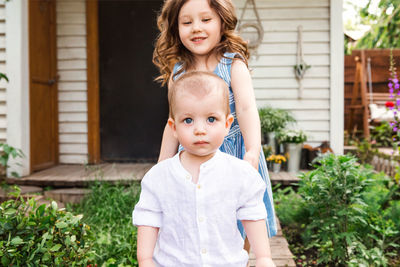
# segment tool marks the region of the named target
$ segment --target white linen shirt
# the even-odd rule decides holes
[[[204,266],[245,267],[248,260],[248,254],[243,248],[243,240],[237,226],[237,220],[256,220],[265,219],[267,215],[263,201],[263,197],[266,186],[259,174],[249,163],[222,152],[218,150],[212,158],[201,165],[197,184],[193,184],[191,175],[182,166],[179,157],[179,153],[172,158],[162,161],[149,170],[141,182],[142,189],[139,201],[135,207],[132,216],[134,225],[159,227],[159,233],[153,256],[156,266],[181,267]]]

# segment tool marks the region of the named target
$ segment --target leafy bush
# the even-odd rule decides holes
[[[307,136],[304,131],[300,130],[281,130],[283,131],[279,131],[277,135],[277,140],[281,143],[291,143],[300,144],[305,142],[306,140],[307,142]]]
[[[8,145],[9,144],[4,143],[0,143],[0,165],[3,169],[3,173],[0,173],[0,176],[6,176],[7,174],[7,170],[9,167],[8,162],[10,158],[11,157],[15,159],[16,158],[21,158],[24,156],[21,150]],[[16,177],[20,176],[16,172],[12,172],[11,175],[15,177]]]
[[[357,158],[348,155],[344,156],[337,156],[331,154],[317,160],[314,170],[300,175],[301,179],[299,183],[298,192],[288,191],[282,196],[282,191],[274,195],[276,199],[276,209],[279,217],[284,225],[290,225],[290,231],[297,230],[302,239],[305,249],[317,252],[318,263],[339,266],[385,266],[389,265],[396,266],[391,261],[398,260],[400,233],[400,194],[399,186],[391,179],[382,174],[374,174],[370,168],[357,164]],[[291,233],[292,237],[297,235]]]
[[[72,208],[77,212],[86,215],[83,219],[86,223],[91,225],[95,238],[94,246],[93,248],[96,252],[96,261],[99,265],[112,266],[122,265],[123,266],[137,266],[136,249],[136,238],[137,228],[133,226],[131,217],[132,211],[139,198],[140,190],[140,186],[137,182],[129,187],[101,182],[97,182],[91,186],[91,193],[85,197],[81,204]]]
[[[52,202],[48,207],[45,204],[39,205],[33,198],[26,201],[17,192],[16,195],[17,199],[13,199],[2,203],[0,207],[0,252],[1,264],[4,266],[85,266],[93,259],[94,254],[90,246],[92,239],[90,227],[81,222],[82,215],[75,216],[71,213],[58,208],[56,202]]]
[[[295,120],[291,113],[288,111],[281,109],[274,108],[270,107],[259,108],[259,114],[261,126],[261,130],[264,135],[268,134],[269,133],[277,132],[282,129],[284,129],[287,125],[287,124],[291,122],[295,122]]]

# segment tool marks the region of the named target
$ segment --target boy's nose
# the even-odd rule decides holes
[[[206,132],[205,125],[202,123],[197,123],[195,126],[194,130],[194,134],[197,135],[204,135]]]

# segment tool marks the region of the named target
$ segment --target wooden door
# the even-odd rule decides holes
[[[37,171],[55,165],[58,161],[58,136],[57,91],[56,56],[55,0],[29,0],[29,33],[30,89],[30,151],[31,171]]]
[[[158,75],[158,71],[152,62],[153,45],[158,32],[156,25],[157,13],[162,6],[163,0],[152,1],[126,0],[116,0],[114,1],[99,1],[99,44],[100,74],[100,137],[101,159],[105,161],[155,161],[158,157],[163,130],[167,120],[168,112],[167,90],[152,80]]]

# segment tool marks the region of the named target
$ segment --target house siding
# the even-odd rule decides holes
[[[298,122],[298,127],[306,131],[309,137],[308,144],[317,145],[323,141],[330,140],[330,98],[331,94],[330,69],[330,0],[283,0],[279,1],[269,0],[257,0],[256,4],[264,30],[264,38],[257,51],[257,57],[253,57],[250,61],[255,92],[258,107],[270,106],[291,111]],[[58,71],[60,78],[58,86],[59,92],[59,139],[60,163],[82,163],[87,162],[88,147],[87,107],[86,26],[85,0],[57,0],[57,43]],[[298,98],[298,83],[294,76],[293,67],[296,63],[297,47],[297,25],[303,25],[303,48],[305,61],[312,66],[307,72],[303,80],[303,99]],[[250,5],[244,15],[244,22],[256,22],[253,11]],[[242,14],[245,0],[234,0],[238,17]],[[3,109],[2,101],[0,103],[0,138],[4,135],[1,121]],[[2,46],[0,46],[0,67],[4,64],[1,60]],[[0,27],[0,45],[2,36]]]
[[[6,24],[5,15],[5,4],[4,0],[0,0],[0,72],[5,74],[6,70],[6,35],[5,22]],[[7,117],[6,114],[7,110],[6,105],[6,91],[7,83],[3,78],[0,82],[0,142],[6,142]]]
[[[86,60],[87,56],[86,49],[86,5],[85,0],[57,0],[56,8],[57,22],[57,69],[59,77],[58,90],[59,124],[59,163],[84,163],[88,161],[87,108],[87,71]]]
[[[269,0],[257,0],[256,4],[262,25],[264,29],[264,38],[257,51],[258,57],[253,57],[249,63],[252,72],[254,89],[258,107],[270,106],[291,111],[298,122],[297,126],[307,132],[310,144],[317,145],[326,140],[330,141],[330,4],[329,0],[283,0],[279,1]],[[303,25],[303,43],[304,61],[312,67],[306,71],[303,81],[303,99],[298,99],[298,83],[294,75],[293,67],[296,63],[297,49],[297,25]],[[248,5],[242,22],[256,22],[252,6]],[[238,18],[242,15],[245,0],[234,0]]]

